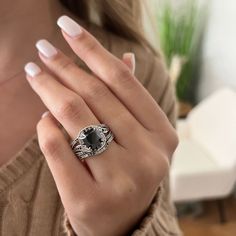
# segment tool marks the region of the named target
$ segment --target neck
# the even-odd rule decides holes
[[[9,79],[18,73],[23,72],[23,67],[26,62],[30,60],[35,60],[37,55],[34,45],[37,40],[41,38],[45,38],[52,39],[55,34],[57,29],[56,24],[56,20],[61,14],[62,8],[58,0],[14,0],[14,3],[11,1],[0,0],[0,53],[0,83]]]

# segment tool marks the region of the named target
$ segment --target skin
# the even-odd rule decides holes
[[[32,88],[40,97],[49,110],[51,115],[44,115],[37,125],[37,130],[41,149],[45,156],[54,178],[64,206],[73,228],[77,235],[84,235],[88,236],[97,235],[105,236],[116,235],[126,235],[145,212],[154,196],[160,183],[168,171],[170,159],[178,143],[176,133],[165,115],[155,101],[134,76],[130,69],[120,60],[108,52],[90,33],[83,29],[79,37],[73,38],[62,32],[65,39],[75,53],[84,61],[95,75],[91,75],[84,71],[60,51],[52,58],[47,58],[39,53],[40,59],[52,73],[50,75],[44,70],[34,77],[26,76]],[[63,125],[71,139],[75,138],[81,129],[91,124],[105,123],[110,127],[115,136],[115,140],[110,145],[108,149],[96,158],[88,158],[83,162],[79,161],[73,153],[67,141],[59,127],[58,122]],[[141,102],[143,106],[139,106]]]
[[[75,57],[68,45],[64,41],[56,24],[56,20],[60,15],[65,14],[70,15],[70,13],[59,4],[57,0],[15,0],[13,5],[12,1],[0,0],[0,90],[0,166],[10,161],[13,157],[35,133],[36,125],[42,114],[46,109],[44,105],[30,87],[25,78],[24,65],[29,60],[40,61],[37,55],[37,51],[34,45],[37,40],[42,37],[51,40],[69,56],[74,59]]]
[[[75,56],[61,35],[56,23],[57,18],[63,14],[71,15],[68,11],[59,4],[58,0],[14,0],[14,6],[11,1],[0,0],[0,52],[0,131],[0,166],[10,161],[14,156],[35,133],[35,127],[43,112],[46,111],[46,108],[37,95],[34,93],[25,79],[24,64],[29,60],[34,60],[40,63],[34,44],[41,37],[51,40],[67,54],[70,58],[75,59]],[[130,65],[129,60],[125,59],[125,63]],[[16,57],[16,53],[21,56]],[[20,137],[15,134],[21,134]],[[79,22],[83,25],[83,21]]]
[[[126,235],[141,218],[149,206],[162,180],[168,172],[170,159],[178,143],[175,131],[158,105],[133,75],[133,65],[126,57],[123,61],[115,57],[102,47],[91,34],[84,29],[79,37],[72,38],[62,32],[63,37],[75,53],[86,63],[94,74],[89,74],[74,64],[73,60],[62,52],[66,44],[61,44],[55,57],[49,59],[38,53],[42,64],[38,63],[43,70],[35,77],[26,76],[30,86],[21,81],[20,92],[27,92],[32,100],[28,98],[37,108],[18,97],[14,99],[10,95],[4,94],[6,99],[12,99],[14,105],[25,109],[26,114],[31,114],[32,119],[30,123],[26,124],[22,121],[21,125],[33,127],[37,122],[37,130],[40,147],[46,159],[54,179],[63,204],[72,226],[77,235],[88,236],[110,236]],[[75,138],[79,131],[86,126],[93,124],[104,123],[108,125],[114,133],[115,139],[109,146],[107,150],[95,158],[88,158],[83,162],[79,161],[74,155],[66,138],[60,127],[59,123],[64,127],[71,139]],[[1,111],[1,119],[6,122],[8,118],[15,119],[21,114],[17,114],[11,109],[7,110],[7,104],[4,104],[6,112]],[[39,114],[46,108],[50,111],[40,119]],[[6,87],[13,90],[18,88],[16,81],[11,87]],[[23,138],[29,136],[31,129],[28,130]],[[15,132],[14,127],[7,132]],[[139,107],[140,101],[145,106]],[[1,143],[0,150],[4,149]],[[19,147],[21,142],[16,142]],[[145,114],[153,114],[149,117]],[[4,152],[10,154],[9,150]],[[49,74],[48,71],[54,72]],[[39,96],[39,100],[35,95]]]

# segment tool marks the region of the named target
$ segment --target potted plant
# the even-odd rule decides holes
[[[203,22],[204,18],[203,12],[196,3],[195,1],[183,0],[181,5],[176,6],[169,1],[165,1],[160,7],[158,13],[158,29],[160,41],[160,45],[164,54],[165,60],[170,72],[170,76],[176,88],[176,93],[179,103],[179,116],[186,116],[188,112],[194,104],[196,100],[196,94],[197,84],[199,77],[199,57],[201,50],[201,45],[203,33]]]

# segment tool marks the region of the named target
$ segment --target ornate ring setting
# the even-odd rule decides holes
[[[103,124],[98,124],[100,125],[91,125],[86,127],[81,130],[77,136],[71,143],[71,147],[76,156],[81,160],[85,159],[85,158],[98,155],[105,151],[108,147],[108,146],[114,138],[113,134],[107,125]]]

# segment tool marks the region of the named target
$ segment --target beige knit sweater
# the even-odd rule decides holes
[[[38,145],[37,136],[36,134],[10,162],[0,168],[0,236],[57,236],[70,235],[67,221],[65,225],[64,213],[64,209],[62,204],[51,173]],[[94,26],[90,26],[89,31],[95,35],[106,48],[119,57],[125,52],[131,51],[135,52],[137,64],[136,75],[152,95],[162,108],[167,115],[173,126],[175,122],[175,101],[173,89],[167,73],[160,58],[156,58],[140,46],[106,32]],[[138,225],[134,227],[132,236],[154,236],[181,235],[175,216],[174,208],[169,199],[169,194],[168,177],[162,182],[162,190],[159,197],[155,197],[145,216]]]

